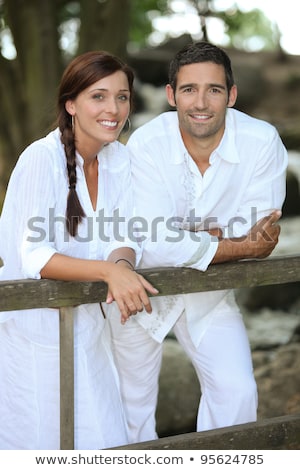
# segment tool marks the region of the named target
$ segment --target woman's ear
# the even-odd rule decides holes
[[[72,116],[75,114],[75,106],[73,101],[71,100],[67,100],[65,104],[65,108],[68,113]]]

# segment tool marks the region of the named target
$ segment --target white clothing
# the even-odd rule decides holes
[[[102,226],[103,219],[119,210],[119,215],[128,220],[133,211],[128,151],[119,141],[112,143],[102,149],[98,156],[99,173],[97,206],[94,212],[90,199],[83,169],[83,159],[77,154],[77,192],[86,216],[80,224],[77,237],[70,237],[65,228],[65,215],[68,191],[68,180],[65,155],[58,128],[45,137],[28,146],[20,157],[10,179],[0,220],[0,256],[5,264],[0,270],[0,281],[27,278],[39,279],[41,269],[56,252],[79,258],[105,260],[114,249],[121,246],[130,246],[139,253],[136,243],[125,237],[126,233],[125,223],[118,226],[120,236],[116,237],[112,221]],[[59,449],[59,363],[58,310],[47,308],[0,313],[0,339],[1,351],[0,374],[0,412],[2,423],[0,430],[0,449]],[[99,304],[78,305],[74,313],[75,369],[75,448],[91,449],[116,446],[127,443],[127,430],[119,394],[119,382],[110,349],[110,339]]]
[[[168,221],[175,220],[185,228],[189,225],[187,218],[195,217],[198,228],[206,229],[216,227],[222,228],[224,236],[238,237],[246,234],[255,223],[274,209],[281,209],[285,196],[285,173],[287,165],[287,153],[275,128],[266,122],[255,119],[233,109],[227,109],[225,133],[219,145],[210,157],[210,166],[202,176],[193,160],[189,155],[184,145],[179,131],[177,113],[170,111],[157,117],[134,132],[127,144],[131,152],[133,183],[136,196],[136,214],[147,220],[149,231],[143,243],[143,256],[139,268],[147,268],[161,266],[187,266],[204,271],[216,252],[198,253],[199,243],[196,239],[197,234],[184,230],[175,233],[165,229]],[[157,341],[161,342],[185,308],[187,313],[188,327],[193,343],[197,347],[210,322],[209,313],[226,305],[227,290],[182,295],[164,298],[154,298],[152,302],[153,312],[150,316],[145,312],[134,317]],[[153,220],[160,220],[159,224],[160,231],[151,231],[151,227],[155,227]],[[211,246],[216,250],[218,242],[212,242]],[[189,252],[184,244],[188,240]]]
[[[256,420],[257,400],[257,389],[253,375],[251,355],[247,335],[241,314],[237,309],[231,311],[228,307],[227,311],[216,311],[212,316],[211,324],[197,349],[192,342],[187,327],[187,317],[185,311],[176,322],[173,329],[175,336],[194,365],[201,387],[201,397],[197,419],[197,432]],[[143,327],[131,317],[124,327],[119,323],[119,312],[115,308],[110,316],[113,327],[114,346],[116,351],[116,364],[120,374],[121,389],[130,432],[130,439],[132,443],[152,440],[157,438],[155,417],[159,387],[159,379],[163,350],[163,343],[159,343],[151,337]]]
[[[285,176],[287,165],[287,153],[275,128],[271,125],[233,109],[227,109],[225,131],[219,146],[211,153],[208,170],[202,175],[185,147],[180,133],[176,111],[163,113],[133,133],[127,144],[131,152],[133,183],[135,192],[136,214],[147,220],[139,230],[144,253],[139,268],[162,266],[186,266],[204,271],[213,257],[209,247],[201,252],[193,227],[197,229],[221,228],[225,237],[238,237],[244,235],[260,219],[275,209],[281,209],[285,196]],[[155,439],[155,409],[159,364],[154,375],[147,362],[152,347],[158,351],[164,338],[172,328],[193,362],[204,393],[199,409],[197,430],[201,430],[256,420],[256,388],[251,365],[251,354],[247,336],[241,333],[241,320],[232,290],[224,290],[164,297],[151,298],[153,310],[151,315],[143,312],[136,315],[120,330],[115,324],[115,314],[111,318],[115,354],[121,381],[121,389],[129,423],[131,441]],[[136,354],[136,369],[129,359],[131,346],[134,352],[134,342],[128,341],[131,328],[137,337],[139,328],[134,323],[141,325],[146,332]],[[235,401],[235,393],[228,406],[226,401],[221,411],[216,402],[226,395],[226,400],[237,386],[237,397]],[[152,389],[153,400],[143,414],[143,395]],[[143,359],[145,364],[142,376],[148,376],[149,386],[139,378]],[[129,392],[135,387],[135,402],[131,403]],[[126,363],[121,362],[125,350],[128,366],[132,371],[126,371]],[[233,367],[237,356],[241,359],[237,366],[233,376]],[[211,239],[210,247],[217,248],[217,242]],[[245,387],[238,386],[241,377],[245,382]],[[205,372],[207,360],[211,376]],[[235,348],[231,347],[234,336]],[[223,368],[220,376],[219,366]]]
[[[59,391],[59,350],[56,345],[44,344],[29,340],[21,334],[15,319],[11,318],[0,325],[0,352],[1,356],[0,375],[1,384],[0,395],[1,424],[0,433],[0,450],[35,450],[60,449],[59,425],[60,421]],[[123,407],[120,397],[118,378],[111,352],[111,338],[107,326],[103,326],[102,314],[98,311],[98,318],[93,305],[94,328],[86,332],[84,341],[77,341],[74,349],[75,393],[75,448],[93,450],[126,444],[128,440]],[[77,317],[83,317],[86,313],[81,305],[80,311],[76,312]],[[57,314],[53,311],[52,316],[57,318]],[[31,312],[27,311],[29,318]]]

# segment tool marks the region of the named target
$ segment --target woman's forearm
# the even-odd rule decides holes
[[[113,266],[113,262],[94,260],[89,260],[77,258],[55,253],[41,270],[40,274],[42,278],[61,280],[80,281],[106,281],[108,277],[109,272]]]

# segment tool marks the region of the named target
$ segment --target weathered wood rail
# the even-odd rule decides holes
[[[7,311],[45,307],[58,308],[60,319],[60,419],[61,449],[74,449],[74,367],[73,306],[80,304],[104,301],[106,293],[106,284],[102,282],[80,282],[26,279],[14,281],[0,281],[0,311]],[[159,295],[169,295],[234,288],[249,287],[289,283],[300,281],[300,255],[283,257],[272,257],[265,260],[243,261],[210,266],[205,273],[186,268],[165,268],[139,270],[159,291]],[[133,446],[125,446],[129,449],[147,449],[189,449],[203,448],[217,449],[229,448],[230,432],[235,433],[236,429],[228,428],[224,431],[219,430],[202,433],[193,433],[180,437],[166,438]],[[267,442],[261,437],[270,434],[270,427],[277,430],[277,436],[283,432],[285,436],[283,440],[285,448],[300,448],[300,416],[282,417],[281,423],[269,421],[264,425],[264,433],[260,422],[239,428],[239,438],[235,438],[235,449],[247,447],[237,447],[243,432],[247,428],[248,435],[257,435],[259,442]],[[228,447],[222,447],[220,440],[220,432],[223,432],[223,442],[227,442]],[[295,447],[295,442],[299,442],[299,447]],[[291,439],[287,440],[287,435],[291,435]]]
[[[119,447],[117,449],[136,450],[241,450],[295,450],[300,449],[300,414],[266,419],[256,422],[216,429],[211,431],[195,432],[185,434],[162,438],[155,440]]]

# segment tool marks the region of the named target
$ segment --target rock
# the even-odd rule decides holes
[[[273,350],[278,347],[288,344],[291,341],[296,341],[296,334],[297,328],[300,324],[300,312],[299,308],[295,308],[295,311],[288,312],[279,310],[275,311],[270,309],[265,308],[255,312],[243,312],[244,321],[246,326],[252,351],[261,350]]]
[[[290,344],[282,346],[272,351],[257,351],[253,352],[253,357],[255,376],[257,381],[259,401],[258,415],[258,419],[276,417],[300,412],[300,343],[290,343]]]
[[[288,283],[280,285],[271,285],[248,288],[240,289],[237,293],[237,299],[249,312],[254,312],[264,308],[288,312],[294,304],[300,297],[300,282],[296,282],[294,283]]]

